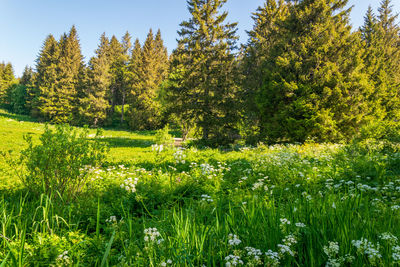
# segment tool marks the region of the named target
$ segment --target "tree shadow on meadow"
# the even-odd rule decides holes
[[[33,122],[38,122],[38,120],[27,115],[16,114],[8,113],[5,111],[0,109],[0,117],[2,117],[7,119],[11,119],[16,121]]]
[[[111,148],[131,147],[141,148],[145,148],[149,147],[154,143],[150,140],[137,139],[125,137],[106,137],[101,139],[104,142]]]

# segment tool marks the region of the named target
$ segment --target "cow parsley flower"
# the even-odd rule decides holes
[[[135,179],[129,178],[127,179],[125,179],[123,184],[120,185],[121,188],[126,190],[127,191],[131,193],[135,193],[136,191],[136,186],[138,182],[138,178],[133,178]]]
[[[225,257],[226,265],[226,267],[236,266],[239,265],[243,265],[243,261],[241,260],[240,256],[232,255],[227,255],[229,256]]]
[[[161,238],[161,234],[160,233],[157,229],[158,228],[148,228],[144,230],[145,237],[144,235],[144,241],[150,243],[155,242],[158,244],[160,244],[165,240]]]
[[[228,241],[229,245],[234,246],[238,245],[242,242],[241,241],[238,237],[238,236],[233,234],[229,234],[228,236],[229,240]]]

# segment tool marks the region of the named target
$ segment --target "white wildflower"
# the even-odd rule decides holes
[[[238,236],[233,234],[229,234],[229,237],[228,235],[229,240],[228,241],[229,245],[234,246],[238,245],[242,242],[241,241],[238,237]]]

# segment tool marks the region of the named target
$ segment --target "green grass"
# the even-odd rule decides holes
[[[374,142],[352,145],[312,144],[246,148],[236,151],[220,151],[216,149],[186,149],[181,152],[171,149],[159,153],[152,151],[153,133],[104,130],[103,139],[111,147],[107,160],[101,168],[93,169],[90,177],[91,181],[77,200],[69,202],[56,196],[33,196],[22,186],[4,160],[0,163],[4,170],[0,182],[3,189],[0,199],[0,264],[17,266],[163,266],[224,266],[238,256],[236,263],[251,266],[321,266],[335,262],[345,266],[399,266],[396,249],[399,245],[400,231],[400,155],[397,145]],[[13,149],[15,158],[24,147],[23,134],[32,133],[36,140],[45,127],[24,117],[0,112],[1,151]],[[365,246],[357,244],[357,240],[369,240]]]

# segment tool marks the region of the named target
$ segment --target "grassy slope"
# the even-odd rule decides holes
[[[143,132],[137,133],[120,130],[103,130],[104,141],[109,145],[110,149],[108,156],[107,161],[111,163],[120,163],[131,164],[150,160],[151,154],[151,146],[153,143],[153,132]],[[5,111],[0,109],[0,151],[6,152],[11,151],[13,156],[17,157],[19,152],[25,148],[26,144],[24,139],[24,135],[31,134],[34,140],[38,140],[39,135],[44,131],[44,124],[42,123],[36,122],[28,116],[18,115],[8,113]],[[0,157],[0,184],[0,188],[4,188],[4,186],[10,186],[10,179],[8,178],[11,174],[8,165],[3,157]],[[96,130],[89,130],[94,134]]]
[[[151,132],[136,133],[105,130],[103,136],[111,148],[106,166],[95,171],[87,192],[75,203],[58,203],[43,196],[39,199],[26,198],[20,193],[0,198],[0,234],[9,238],[9,243],[0,238],[0,263],[7,257],[7,263],[19,261],[25,264],[54,264],[59,260],[58,256],[66,250],[73,264],[101,266],[103,261],[113,266],[159,266],[161,262],[171,259],[175,266],[224,266],[229,255],[236,255],[249,264],[275,266],[272,258],[263,254],[260,261],[248,253],[249,246],[260,250],[264,253],[270,249],[279,254],[280,266],[324,266],[329,259],[344,261],[347,253],[354,257],[352,266],[397,266],[393,257],[400,235],[400,154],[373,148],[368,152],[352,146],[324,145],[312,144],[268,147],[263,146],[253,149],[244,149],[240,152],[222,152],[210,149],[203,150],[189,149],[185,151],[186,161],[178,163],[173,155],[174,151],[168,151],[157,154],[150,149],[153,137]],[[0,151],[12,149],[15,157],[24,146],[23,135],[29,133],[37,138],[44,128],[43,124],[30,122],[28,117],[16,116],[0,110]],[[360,240],[367,237],[373,248],[380,244],[378,256],[371,257],[353,245],[351,240]],[[17,182],[4,161],[0,160],[0,165],[5,170],[0,179],[0,185],[8,189]],[[146,235],[144,229],[155,226],[165,241],[160,245],[144,241]],[[130,192],[121,187],[130,178],[138,178],[137,191]],[[324,251],[329,242],[338,242],[340,249],[337,254],[333,243],[331,257]],[[279,245],[288,243],[294,255],[280,250]],[[397,237],[390,241],[380,237],[387,231]],[[238,245],[231,245],[233,238],[230,233],[236,234],[241,241]],[[305,228],[299,227],[294,223],[305,223]],[[286,218],[292,224],[284,224]]]

